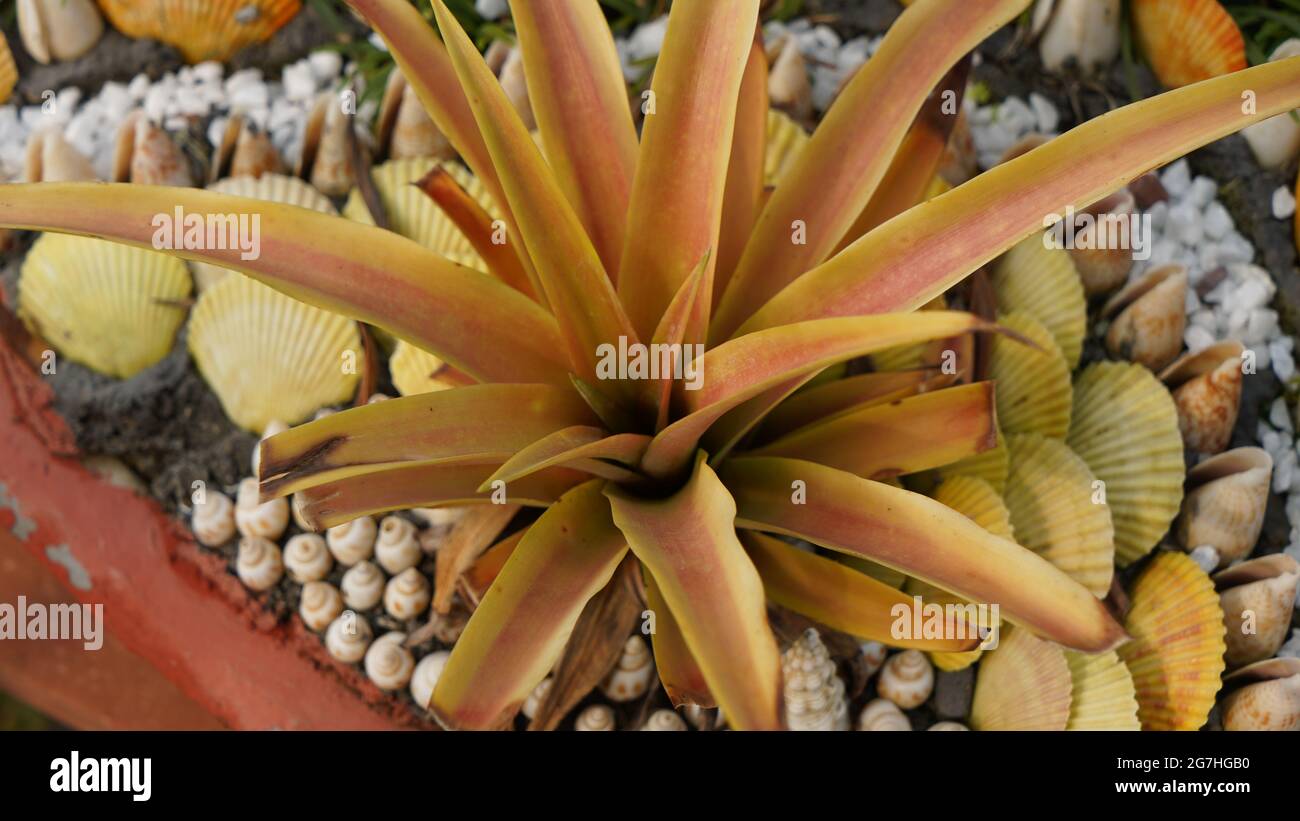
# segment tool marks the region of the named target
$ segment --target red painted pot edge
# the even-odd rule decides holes
[[[232,729],[370,729],[433,728],[396,699],[375,687],[358,668],[335,662],[297,616],[278,623],[226,569],[220,557],[202,551],[179,523],[166,516],[155,501],[104,481],[82,465],[66,423],[52,410],[52,390],[21,356],[0,341],[0,524],[56,575],[80,602],[103,604],[106,629],[132,652],[146,659],[185,693]]]

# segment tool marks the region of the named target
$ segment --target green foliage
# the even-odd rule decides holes
[[[1265,62],[1276,47],[1284,41],[1293,37],[1300,37],[1300,0],[1226,0],[1224,6],[1241,29],[1245,40],[1248,60],[1253,65]]]

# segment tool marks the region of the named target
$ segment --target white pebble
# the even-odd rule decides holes
[[[1283,493],[1290,489],[1297,466],[1297,455],[1293,449],[1289,448],[1280,454],[1274,465],[1273,482],[1273,493]]]
[[[1192,549],[1189,554],[1190,558],[1207,573],[1212,572],[1217,566],[1220,560],[1220,556],[1217,550],[1213,545],[1206,544],[1200,545]]]
[[[1033,110],[1036,117],[1037,128],[1041,133],[1048,134],[1055,132],[1059,124],[1059,114],[1053,104],[1046,97],[1036,92],[1029,94],[1029,103]]]
[[[1285,398],[1279,397],[1271,404],[1268,418],[1271,425],[1278,430],[1287,432],[1288,434],[1292,432],[1293,428],[1289,410],[1284,399]],[[1276,370],[1276,358],[1273,364]]]
[[[1277,219],[1286,219],[1292,217],[1296,211],[1296,198],[1287,186],[1280,186],[1273,192],[1272,199],[1272,210],[1273,216]]]
[[[1210,238],[1217,241],[1223,239],[1234,226],[1233,221],[1225,206],[1216,200],[1212,202],[1205,208],[1202,222],[1205,234]]]
[[[1161,175],[1161,182],[1166,191],[1175,199],[1179,198],[1187,192],[1191,185],[1191,178],[1190,167],[1185,159],[1180,159],[1166,168]]]

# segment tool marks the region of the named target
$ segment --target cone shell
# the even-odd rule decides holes
[[[1055,565],[1101,599],[1109,592],[1114,569],[1114,535],[1109,510],[1097,500],[1093,475],[1084,462],[1061,441],[1034,434],[1009,435],[1010,470],[1005,499],[1017,541]]]
[[[1162,84],[1169,88],[1175,88],[1244,69],[1247,65],[1244,41],[1240,31],[1230,15],[1217,0],[1184,0],[1175,3],[1168,0],[1134,0],[1131,4],[1135,34],[1147,61]]]
[[[805,129],[783,112],[773,109],[768,111],[767,128],[767,142],[765,158],[765,187],[775,187],[792,166],[810,138]]]
[[[999,425],[1004,434],[1037,433],[1056,438],[1064,438],[1069,430],[1071,415],[1070,388],[1070,368],[1050,332],[1034,318],[1022,311],[998,317],[1000,324],[1030,340],[1037,348],[1031,347],[1018,340],[1001,335],[995,336],[992,342],[990,360],[990,376],[996,383],[995,395]]]
[[[90,161],[69,143],[58,129],[49,128],[35,133],[29,139],[26,150],[24,178],[27,182],[70,182],[93,181],[98,178]]]
[[[283,170],[279,154],[268,133],[259,129],[239,113],[230,118],[212,165],[210,181],[215,181],[225,177],[260,177],[264,174],[279,173]]]
[[[1075,244],[1068,252],[1078,271],[1086,294],[1090,296],[1110,292],[1124,283],[1133,266],[1133,249],[1122,246],[1132,243],[1116,243],[1112,248],[1109,240],[1105,243],[1101,242],[1103,226],[1097,222],[1078,224],[1080,215],[1076,215]],[[1128,189],[1121,189],[1087,208],[1083,212],[1095,218],[1105,215],[1127,219],[1137,212],[1135,197]],[[1094,247],[1078,247],[1089,244]],[[1095,247],[1104,244],[1108,247]]]
[[[118,131],[113,162],[113,181],[128,182],[145,185],[191,186],[194,181],[188,159],[168,134],[145,116],[143,111],[137,109],[124,119]]]
[[[12,53],[9,48],[6,39],[0,36],[0,104],[7,102],[18,81],[19,77]]]
[[[971,708],[970,723],[974,730],[1064,730],[1070,718],[1072,679],[1063,648],[1036,637],[1027,630],[1003,626],[999,646],[985,654],[979,666]]]
[[[768,93],[772,108],[783,112],[799,123],[811,121],[813,113],[812,88],[806,63],[796,37],[786,36],[770,69],[768,77]]]
[[[348,133],[349,119],[342,109],[336,96],[329,91],[318,96],[306,122],[302,148],[295,170],[297,176],[308,181],[328,196],[341,196],[347,193],[355,183],[355,178]]]
[[[1169,265],[1155,269],[1124,288],[1107,303],[1102,313],[1112,320],[1105,338],[1107,350],[1113,355],[1159,370],[1173,361],[1182,349],[1186,318],[1187,271],[1182,265]]]
[[[376,129],[377,143],[388,159],[431,157],[449,159],[455,154],[446,137],[439,131],[425,110],[413,88],[407,81],[400,68],[394,66],[386,85]]]
[[[993,270],[992,282],[997,298],[998,310],[1003,313],[1022,312],[1031,316],[1049,330],[1071,369],[1077,366],[1081,354],[1087,319],[1086,301],[1078,273],[1067,250],[1045,246],[1043,234],[1036,234],[1019,243],[1000,258]]]
[[[1005,490],[1009,472],[1009,455],[1004,437],[999,430],[997,446],[982,453],[942,467],[936,471],[936,475],[945,479],[953,477],[966,476],[980,479],[986,482],[999,494]]]
[[[297,178],[278,174],[265,174],[256,178],[248,176],[227,177],[208,186],[209,190],[234,196],[292,205],[332,215],[338,213],[333,205],[325,196],[305,182]],[[207,262],[191,261],[197,291],[202,292],[216,282],[231,274],[230,270]]]
[[[1162,372],[1160,378],[1173,393],[1183,440],[1187,448],[1200,453],[1217,453],[1227,447],[1237,420],[1241,397],[1243,376],[1242,363],[1243,345],[1236,341],[1224,341],[1181,357]]]
[[[301,0],[100,0],[101,7],[115,28],[132,38],[158,40],[177,47],[188,62],[196,63],[208,60],[224,61],[246,46],[265,41],[296,15],[301,8]]]
[[[360,337],[355,323],[340,316],[309,306],[242,275],[226,277],[205,291],[196,302],[189,330],[189,348],[201,373],[217,394],[228,416],[239,426],[260,434],[273,419],[295,424],[308,418],[320,407],[344,403],[353,396],[364,363]]]
[[[27,51],[36,61],[45,64],[57,61],[72,61],[84,55],[98,42],[103,32],[103,20],[93,0],[18,0],[17,7],[19,33]]]
[[[807,731],[848,730],[850,725],[844,680],[837,674],[836,666],[815,629],[809,628],[781,656],[786,720],[789,729]]]
[[[1221,704],[1224,730],[1300,731],[1300,658],[1277,658],[1251,664],[1225,678],[1225,685],[1231,689]]]
[[[1191,558],[1181,553],[1163,552],[1154,557],[1130,589],[1131,605],[1123,626],[1133,639],[1116,650],[1127,666],[1133,680],[1143,730],[1198,730],[1206,721],[1220,686],[1219,678],[1224,669],[1224,618],[1211,580]]]
[[[400,394],[405,396],[442,390],[453,387],[452,383],[438,377],[439,372],[446,367],[441,359],[403,340],[398,341],[389,362],[390,371],[394,385]]]
[[[434,161],[431,157],[390,161],[374,168],[371,175],[386,212],[390,229],[444,256],[482,270],[484,265],[469,241],[437,205],[413,184],[429,173],[437,165],[446,171],[489,213],[496,214],[495,204],[483,185],[458,163]],[[374,224],[358,190],[353,190],[343,210],[344,217],[366,224]]]
[[[1092,655],[1066,650],[1065,655],[1072,679],[1072,699],[1067,730],[1111,730],[1136,731],[1140,729],[1134,683],[1128,670],[1115,651]]]
[[[1273,461],[1271,456],[1261,448],[1246,447],[1232,450],[1203,461],[1188,472],[1188,490],[1176,531],[1179,544],[1188,550],[1204,544],[1213,545],[1220,555],[1221,563],[1227,564],[1244,557],[1252,551],[1261,531],[1270,490]]]
[[[171,349],[186,312],[185,301],[191,293],[190,275],[181,260],[155,252],[97,239],[67,235],[44,234],[36,241],[23,264],[18,285],[19,314],[33,331],[50,343],[59,353],[98,372],[117,378],[128,378],[163,359]]]
[[[1273,656],[1283,644],[1289,631],[1300,578],[1300,563],[1287,554],[1279,553],[1240,563],[1218,573],[1213,578],[1220,595],[1220,602],[1225,619],[1227,649],[1225,659],[1229,670]]]
[[[1172,398],[1151,373],[1140,365],[1105,361],[1086,368],[1075,381],[1073,415],[1067,445],[1082,458],[1097,479],[1102,480],[1114,527],[1117,564],[1123,567],[1149,552],[1167,531],[1181,504],[1184,473],[1183,449]]]

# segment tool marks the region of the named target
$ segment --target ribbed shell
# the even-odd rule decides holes
[[[300,302],[242,275],[226,277],[203,293],[197,301],[189,330],[189,348],[201,373],[218,396],[231,419],[241,427],[260,433],[270,421],[279,420],[292,425],[304,420],[321,407],[343,403],[353,396],[365,359],[355,322]]]
[[[836,673],[836,666],[815,629],[806,630],[782,656],[786,718],[790,730],[830,730],[843,731],[849,729],[849,717],[844,682]]]
[[[22,265],[18,288],[19,316],[60,354],[103,374],[126,379],[161,360],[172,348],[177,332],[184,320],[192,282],[183,261],[151,250],[140,249],[98,239],[67,235],[45,234],[37,240]]]
[[[1071,369],[1078,365],[1086,328],[1086,301],[1078,273],[1068,251],[1044,246],[1044,234],[1034,234],[1013,247],[1000,258],[994,267],[992,282],[996,294],[999,311],[1008,314],[1019,311],[1033,317],[1051,333]]]
[[[116,29],[133,38],[158,40],[176,46],[190,64],[209,60],[224,61],[245,46],[267,40],[302,9],[300,0],[99,0],[102,9]]]
[[[1123,627],[1133,639],[1117,648],[1132,677],[1143,730],[1196,730],[1205,723],[1220,688],[1220,676],[1224,670],[1225,630],[1223,616],[1212,581],[1190,557],[1181,553],[1164,552],[1154,557],[1130,589],[1131,606]]]
[[[971,709],[971,728],[978,730],[1064,730],[1070,715],[1072,680],[1062,647],[1031,635],[1030,631],[1003,626],[999,646],[985,655],[979,666]]]
[[[1106,506],[1094,501],[1093,476],[1086,464],[1061,441],[1034,434],[1021,434],[1007,437],[1011,460],[1005,501],[1019,543],[1048,560],[1100,598],[1109,592],[1114,569],[1114,535],[1110,514]]]
[[[407,396],[447,389],[453,385],[437,378],[436,374],[445,366],[441,359],[403,340],[398,340],[389,361],[389,367],[394,385],[403,396]]]
[[[999,426],[1004,433],[1038,433],[1058,439],[1064,438],[1069,430],[1071,413],[1070,368],[1051,333],[1033,317],[1022,311],[998,317],[1000,324],[1032,341],[1039,349],[1031,347],[1018,340],[1000,334],[993,339],[990,361],[990,375],[997,385],[995,393]]]
[[[1065,650],[1065,656],[1073,682],[1072,699],[1067,730],[1140,730],[1140,725],[1137,716],[1138,707],[1133,680],[1126,667],[1114,651],[1093,655]]]
[[[1165,87],[1175,88],[1244,69],[1247,65],[1243,37],[1234,20],[1217,0],[1133,0],[1131,5],[1135,33],[1144,55],[1157,77]]]
[[[1106,362],[1090,365],[1075,381],[1073,418],[1067,443],[1105,485],[1106,499],[1114,524],[1117,562],[1122,568],[1149,552],[1166,532],[1181,506],[1185,473],[1182,442],[1174,402],[1166,389],[1146,368],[1132,363]]]
[[[17,82],[19,77],[13,56],[4,38],[0,36],[0,104],[7,102]]]
[[[967,476],[984,480],[999,494],[1005,490],[1009,471],[1009,457],[1005,437],[999,432],[997,446],[982,453],[945,466],[935,472],[945,479],[952,477]]]

